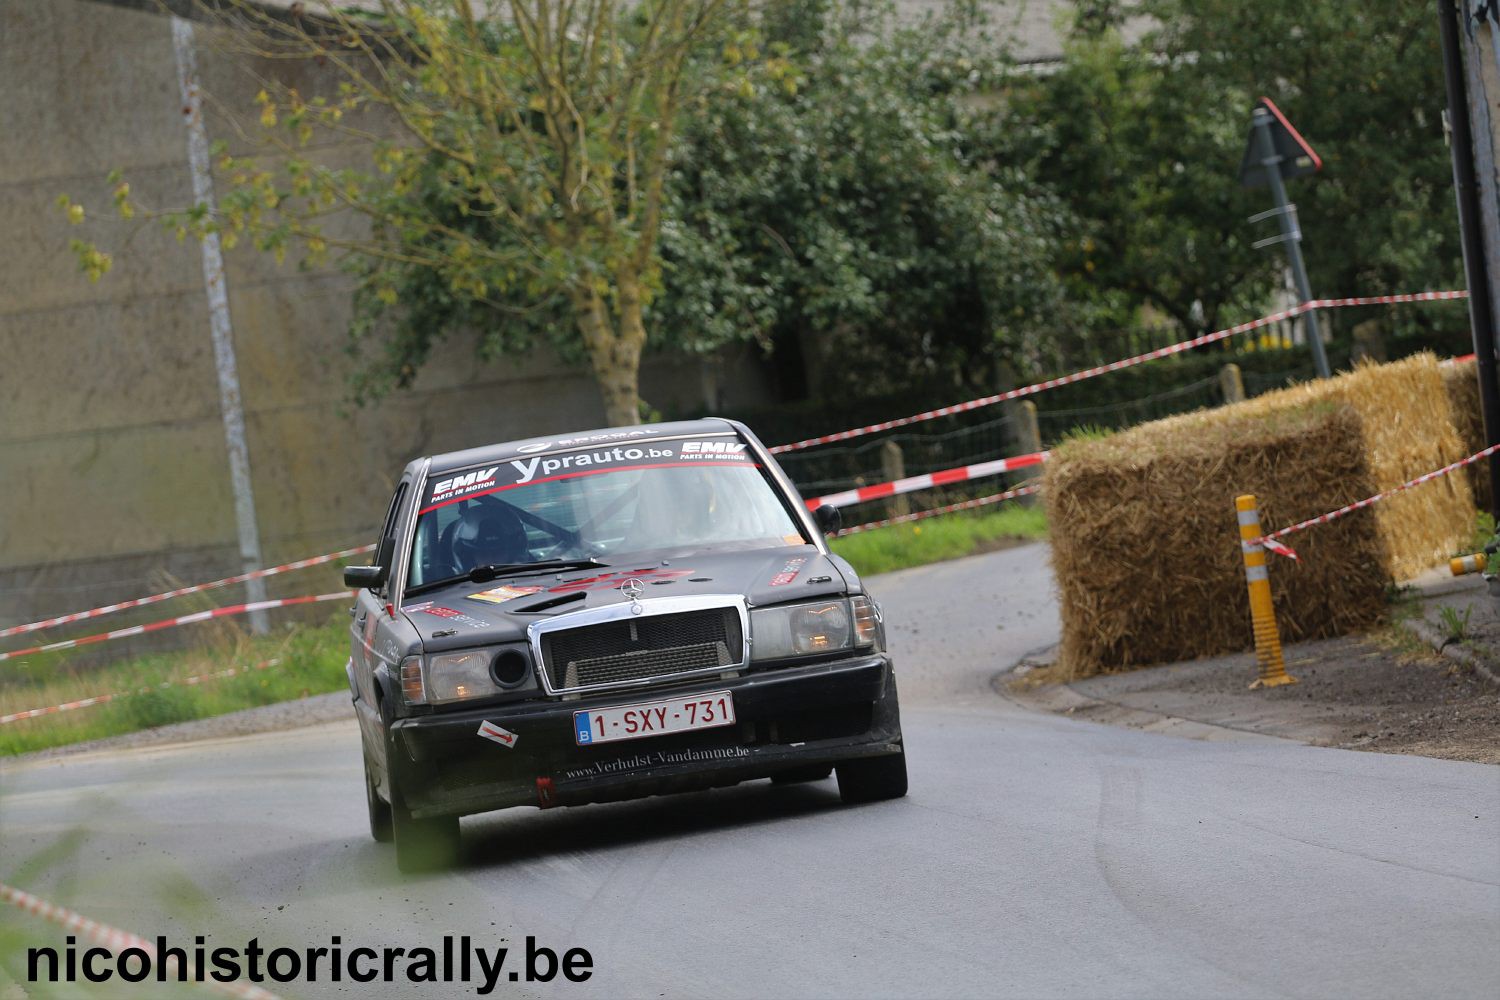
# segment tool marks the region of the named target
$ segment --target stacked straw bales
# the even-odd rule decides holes
[[[1269,531],[1343,506],[1451,462],[1465,453],[1436,358],[1422,355],[1387,365],[1368,365],[1336,378],[1285,389],[1237,405],[1169,418],[1101,439],[1069,441],[1055,450],[1045,472],[1045,496],[1063,619],[1062,666],[1076,676],[1239,650],[1253,645],[1234,505],[1235,496],[1251,492],[1260,499],[1263,527]],[[1410,577],[1445,558],[1472,533],[1474,503],[1467,479],[1451,476],[1287,539],[1301,557],[1300,563],[1270,556],[1278,619],[1285,640],[1329,636],[1368,626],[1382,616],[1389,582]]]
[[[1442,374],[1464,455],[1474,454],[1485,447],[1485,437],[1475,362],[1471,361],[1464,364],[1443,366]],[[1482,461],[1468,467],[1466,473],[1478,507],[1483,511],[1491,508],[1488,467]]]

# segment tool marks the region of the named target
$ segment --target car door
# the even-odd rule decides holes
[[[411,478],[405,475],[394,491],[376,547],[376,563],[386,568],[385,581],[379,587],[361,589],[356,597],[351,628],[351,657],[355,691],[355,707],[366,749],[372,758],[383,761],[383,746],[376,672],[388,657],[389,641],[381,641],[380,631],[382,620],[387,618],[386,609],[396,570],[397,537],[403,503],[410,488]]]

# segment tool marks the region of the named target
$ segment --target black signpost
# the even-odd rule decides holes
[[[1257,248],[1278,243],[1284,243],[1300,303],[1312,301],[1312,293],[1300,249],[1301,233],[1294,204],[1288,202],[1285,179],[1311,174],[1322,168],[1322,161],[1269,98],[1261,97],[1253,111],[1250,134],[1238,177],[1243,187],[1270,186],[1277,207],[1251,217],[1249,221],[1255,223],[1274,217],[1279,221],[1280,235],[1260,240],[1252,245]],[[1328,378],[1331,373],[1315,311],[1305,313],[1306,329],[1319,377]]]
[[[1475,169],[1476,143],[1490,144],[1490,136],[1476,136],[1470,124],[1471,96],[1466,82],[1457,8],[1453,0],[1437,0],[1451,139],[1450,145],[1461,243],[1469,297],[1472,336],[1476,357],[1476,367],[1487,447],[1500,443],[1500,369],[1491,280],[1486,264],[1485,227],[1480,180]],[[1500,520],[1500,463],[1493,458],[1487,460],[1491,493],[1491,514]]]

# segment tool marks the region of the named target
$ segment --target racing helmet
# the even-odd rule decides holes
[[[457,568],[462,571],[471,570],[478,566],[522,562],[529,558],[527,536],[520,519],[510,506],[501,504],[473,507],[464,512],[456,529],[452,545]]]

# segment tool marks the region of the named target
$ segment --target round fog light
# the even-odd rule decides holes
[[[526,679],[530,665],[527,656],[518,650],[511,649],[502,651],[496,655],[491,666],[491,672],[496,683],[503,687],[514,687],[520,684]]]

